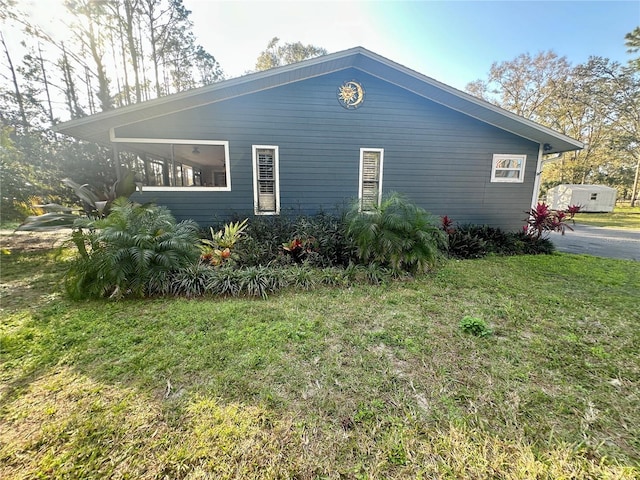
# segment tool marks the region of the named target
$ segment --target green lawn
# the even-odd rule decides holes
[[[576,223],[602,227],[619,228],[640,230],[640,207],[616,206],[613,213],[585,213],[577,214],[575,218]]]
[[[59,478],[76,479],[133,478],[294,478],[298,479],[423,478],[637,478],[640,473],[640,314],[637,301],[640,288],[640,263],[558,254],[550,256],[494,257],[471,261],[450,261],[424,279],[384,285],[283,292],[266,300],[229,299],[68,302],[58,291],[62,261],[54,253],[2,255],[2,307],[0,381],[0,478]],[[465,315],[484,319],[495,333],[482,339],[462,332],[458,324]]]

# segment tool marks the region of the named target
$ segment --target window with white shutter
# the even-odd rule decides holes
[[[371,211],[380,204],[382,191],[383,153],[384,149],[372,149],[362,148],[360,151],[360,182],[359,191],[360,207],[363,212]]]
[[[254,210],[256,215],[279,214],[279,185],[278,162],[278,146],[269,146],[253,145],[254,194]]]

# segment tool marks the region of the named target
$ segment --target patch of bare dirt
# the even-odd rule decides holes
[[[17,232],[12,230],[0,230],[0,249],[14,252],[20,251],[22,252],[56,248],[61,246],[65,242],[71,238],[72,229],[61,229],[59,230],[44,232],[25,232],[21,231]]]

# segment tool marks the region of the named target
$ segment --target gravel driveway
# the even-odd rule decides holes
[[[564,236],[558,233],[552,233],[550,238],[558,251],[567,253],[586,254],[595,256],[640,261],[640,230],[619,229],[598,227],[576,224],[573,232],[568,230]]]

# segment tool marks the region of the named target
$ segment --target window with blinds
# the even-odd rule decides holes
[[[360,207],[362,212],[371,211],[380,204],[380,200],[382,189],[382,175],[383,149],[361,149],[360,154]]]
[[[253,146],[253,152],[254,174],[254,202],[256,214],[277,214],[279,210],[278,185],[278,151],[277,147],[269,146]]]

